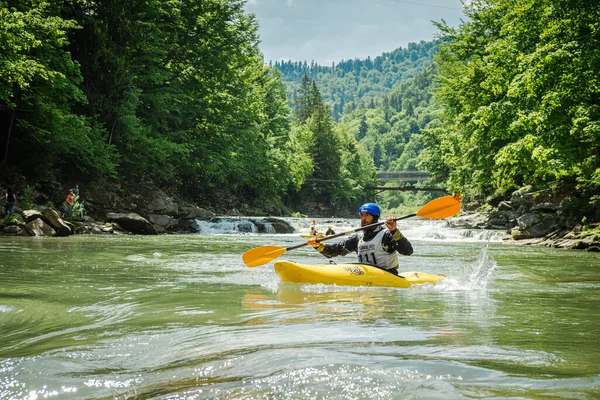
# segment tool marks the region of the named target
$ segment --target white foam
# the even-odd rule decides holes
[[[481,292],[486,292],[493,279],[493,271],[497,268],[497,264],[493,257],[489,252],[487,246],[482,248],[476,260],[470,263],[455,259],[451,271],[449,278],[440,281],[431,287],[437,291],[458,291]]]
[[[398,227],[409,240],[467,242],[501,242],[506,232],[495,230],[450,228],[445,220],[406,219],[398,222]],[[196,221],[198,234],[260,234],[276,234],[273,224],[260,217],[228,217],[213,221]],[[350,232],[359,227],[358,219],[299,218],[281,217],[277,219],[287,222],[296,232],[282,236],[297,236],[308,233],[313,220],[317,222],[316,228],[320,232],[325,232],[330,225],[336,233]]]
[[[9,306],[3,305],[0,304],[0,313],[9,312],[10,312],[14,310],[14,308]]]

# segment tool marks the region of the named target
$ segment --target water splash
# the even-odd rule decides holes
[[[489,252],[488,246],[484,246],[480,251],[476,260],[469,263],[455,258],[454,262],[455,266],[450,273],[450,277],[437,283],[433,288],[439,291],[475,291],[486,292],[490,283],[493,281],[493,271],[497,268],[497,264],[493,257]]]
[[[14,308],[9,306],[0,304],[0,313],[10,312],[14,310]]]
[[[270,276],[267,276],[267,279],[261,282],[261,287],[266,290],[272,293],[276,293],[279,289],[280,282],[278,277],[274,274],[270,274]]]

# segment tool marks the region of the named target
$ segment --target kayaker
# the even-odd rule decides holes
[[[328,258],[348,254],[353,251],[358,253],[358,262],[375,265],[397,275],[398,264],[397,253],[408,256],[413,253],[412,245],[401,233],[397,226],[394,215],[385,220],[385,227],[381,225],[362,231],[358,232],[338,243],[328,244],[317,242],[316,238],[309,239],[307,243]],[[366,203],[360,207],[358,212],[361,220],[361,226],[366,226],[378,222],[381,212],[380,207],[373,203]]]
[[[328,231],[327,229],[326,234],[327,236],[331,235],[334,235],[335,233],[334,229],[333,231],[331,224],[329,227],[328,225]]]
[[[310,234],[314,236],[317,236],[319,233],[316,228],[316,222],[314,219],[311,224]]]

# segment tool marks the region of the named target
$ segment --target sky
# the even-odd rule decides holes
[[[431,21],[439,21],[443,19],[451,26],[457,26],[464,17],[461,0],[252,0],[247,0],[245,8],[247,12],[255,14],[259,24],[260,46],[266,62],[284,60],[315,62],[322,65],[329,65],[333,62],[357,58],[364,59],[368,56],[372,58],[400,47],[406,48],[409,42],[432,41],[437,30]]]

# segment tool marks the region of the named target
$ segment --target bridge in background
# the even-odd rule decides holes
[[[409,191],[440,192],[447,193],[445,189],[432,187],[415,187],[414,183],[421,181],[425,181],[430,178],[430,174],[422,171],[381,171],[376,173],[376,178],[381,182],[390,181],[404,182],[408,184],[396,187],[378,186],[365,186],[363,189],[381,191],[391,190],[402,191]]]
[[[376,173],[377,179],[383,181],[400,181],[409,182],[424,181],[429,179],[430,175],[429,173],[420,171],[397,171],[393,172],[387,171],[381,171]]]

